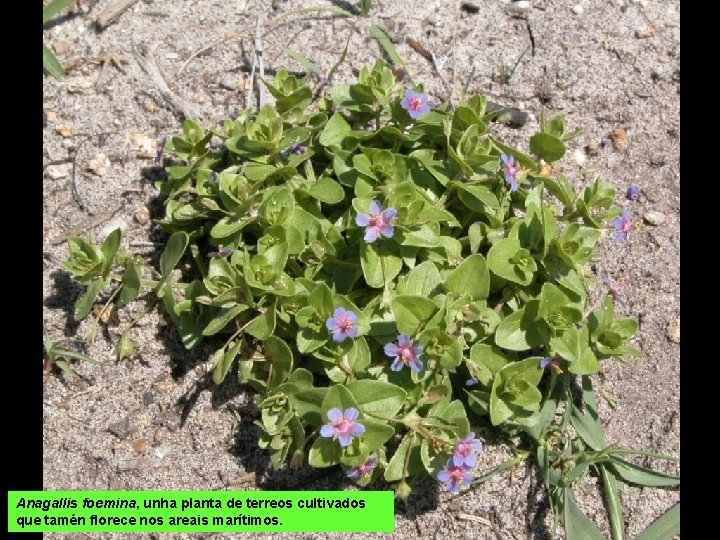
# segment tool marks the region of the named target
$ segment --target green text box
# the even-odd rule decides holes
[[[8,532],[47,532],[324,532],[394,532],[394,493],[389,491],[175,491],[12,491],[8,493]]]

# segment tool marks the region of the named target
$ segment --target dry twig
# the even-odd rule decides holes
[[[107,6],[97,17],[95,22],[101,30],[113,23],[120,15],[133,5],[139,1],[137,0],[118,0]]]

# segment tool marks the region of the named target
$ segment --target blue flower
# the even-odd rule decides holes
[[[453,464],[453,460],[450,459],[444,469],[438,473],[437,477],[439,481],[445,483],[447,486],[447,490],[451,492],[457,492],[462,487],[468,486],[474,478],[470,472],[464,466],[457,466]]]
[[[517,171],[517,165],[514,156],[507,154],[502,154],[501,159],[504,169],[504,174],[506,182],[510,185],[510,191],[513,192],[518,189],[518,182],[516,177]]]
[[[461,439],[456,442],[453,454],[452,461],[453,465],[458,466],[464,466],[468,468],[474,467],[476,463],[476,453],[482,451],[483,446],[481,441],[475,438],[474,432],[470,432],[466,438]]]
[[[361,424],[354,421],[359,415],[359,411],[353,407],[348,408],[343,412],[338,408],[334,407],[327,412],[327,416],[330,422],[322,426],[320,433],[321,437],[332,438],[339,441],[341,447],[346,447],[352,444],[353,437],[359,437],[365,433],[365,427]]]
[[[359,213],[356,217],[356,224],[361,227],[366,227],[364,239],[367,243],[373,243],[381,236],[388,238],[392,237],[394,233],[394,228],[391,222],[395,217],[397,213],[396,209],[391,207],[381,211],[380,204],[376,201],[372,201],[370,207],[370,213]]]
[[[629,217],[627,210],[623,208],[622,216],[614,220],[613,224],[615,228],[616,232],[616,242],[620,243],[627,239],[628,234],[630,231],[632,226]]]
[[[391,366],[391,371],[400,371],[404,366],[409,366],[411,371],[418,372],[423,369],[423,364],[420,359],[423,349],[423,345],[414,345],[409,336],[401,333],[398,337],[398,343],[389,343],[384,346],[384,351],[387,356],[395,358]]]
[[[356,324],[358,320],[358,315],[351,311],[348,311],[341,307],[334,309],[333,317],[328,318],[326,322],[327,329],[331,331],[333,335],[333,340],[338,343],[344,341],[346,337],[355,338],[358,330]]]
[[[404,99],[401,102],[401,106],[409,113],[410,117],[416,120],[425,114],[429,113],[431,109],[427,94],[415,92],[415,90],[407,89]]]

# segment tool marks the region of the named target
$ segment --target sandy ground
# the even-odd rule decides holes
[[[435,52],[446,84],[437,76],[431,64],[405,44],[397,45],[415,80],[424,82],[436,101],[458,96],[465,85],[470,93],[483,92],[496,101],[526,109],[531,115],[523,130],[500,129],[502,136],[526,149],[544,102],[550,112],[566,110],[570,128],[582,128],[584,135],[572,141],[559,169],[581,187],[600,175],[622,192],[636,183],[648,194],[636,203],[620,199],[638,225],[626,243],[616,246],[610,235],[602,242],[597,268],[625,284],[626,314],[641,321],[635,344],[647,355],[624,365],[608,361],[594,381],[599,392],[615,397],[615,410],[601,400],[601,415],[611,444],[679,455],[679,0],[536,0],[527,17],[514,17],[500,0],[476,0],[478,14],[463,12],[458,1],[374,1],[370,17]],[[118,226],[124,229],[124,245],[141,254],[151,251],[145,244],[162,238],[147,219],[146,207],[157,212],[151,156],[138,148],[144,134],[153,142],[179,129],[179,120],[137,64],[132,47],[148,46],[173,91],[195,106],[204,124],[225,118],[229,107],[243,108],[253,49],[251,39],[258,16],[263,23],[266,68],[302,69],[281,51],[280,44],[293,48],[326,68],[334,64],[351,34],[347,60],[336,76],[341,81],[353,79],[352,71],[375,60],[380,51],[368,32],[369,20],[348,20],[315,14],[278,15],[300,7],[333,5],[325,0],[159,0],[138,2],[104,31],[96,31],[91,20],[112,1],[82,2],[84,12],[62,20],[44,32],[70,73],[63,83],[45,77],[43,106],[49,120],[43,131],[44,189],[44,332],[51,337],[86,336],[91,322],[73,323],[72,304],[81,290],[58,264],[68,255],[62,237],[79,230],[91,230],[100,238]],[[208,349],[183,351],[172,328],[157,314],[145,316],[133,334],[139,354],[136,359],[116,363],[112,354],[118,326],[99,333],[87,352],[101,363],[74,366],[85,379],[71,380],[53,374],[44,382],[43,473],[45,489],[213,490],[240,489],[341,489],[348,486],[340,471],[271,471],[266,454],[257,449],[253,426],[253,399],[232,382],[215,389],[207,374]],[[554,538],[541,484],[531,466],[499,477],[460,497],[439,492],[433,482],[396,509],[396,538]],[[630,539],[679,499],[679,492],[632,488],[622,494]],[[580,505],[603,530],[609,530],[595,479],[589,478],[577,490]],[[509,456],[501,446],[487,445],[477,469],[483,471]],[[120,312],[121,328],[146,308],[139,302]],[[503,68],[522,57],[508,85],[500,81]],[[648,211],[661,212],[665,221],[654,226],[642,221]],[[459,512],[487,518],[490,525],[460,518]],[[52,535],[48,538],[104,538],[112,535]],[[628,141],[611,138],[614,129],[623,129]],[[344,538],[350,535],[312,535],[305,538]],[[227,537],[195,534],[169,537]],[[282,539],[294,535],[261,535]]]

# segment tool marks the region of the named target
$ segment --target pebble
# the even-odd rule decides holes
[[[586,153],[590,156],[597,156],[599,153],[599,145],[596,141],[591,141],[585,148]]]
[[[583,13],[584,11],[583,5],[577,4],[572,8],[573,13],[574,13],[577,15],[579,15]]]
[[[99,176],[103,176],[107,170],[111,165],[109,158],[103,153],[98,153],[94,158],[89,161],[88,166],[88,170]]]
[[[161,459],[165,457],[170,452],[172,448],[169,444],[163,444],[154,448],[154,453],[157,457]]]
[[[664,223],[666,219],[665,215],[661,212],[657,211],[647,211],[643,217],[645,222],[650,225],[656,226],[660,225]]]
[[[512,0],[506,5],[506,9],[510,12],[516,14],[520,14],[529,13],[532,9],[532,5],[530,1],[524,0]]]
[[[147,391],[143,393],[143,405],[146,407],[154,403],[155,399],[153,392],[149,391]]]
[[[72,46],[70,42],[66,41],[58,41],[53,44],[53,48],[57,56],[58,55],[63,55],[69,51]]]
[[[58,165],[52,165],[47,167],[46,171],[48,175],[51,179],[56,180],[63,178],[68,176],[71,168],[73,164],[60,164]]]
[[[54,123],[57,119],[57,112],[54,110],[47,110],[46,113],[46,118],[48,123]]]
[[[237,89],[238,85],[236,79],[231,77],[226,77],[221,79],[219,83],[219,87],[228,90],[233,91]]]
[[[145,438],[140,438],[132,441],[131,444],[133,449],[136,453],[141,454],[145,452],[149,447],[149,441]]]
[[[61,136],[65,137],[69,137],[71,136],[73,131],[71,126],[67,124],[62,124],[58,126],[57,125],[56,130]]]
[[[645,39],[651,37],[655,34],[655,29],[652,27],[646,27],[648,28],[640,29],[636,30],[635,35],[636,38],[641,39]]]
[[[672,321],[668,324],[667,331],[667,336],[669,340],[675,343],[680,343],[680,319],[676,319],[678,320]]]
[[[128,416],[119,421],[109,424],[107,428],[108,431],[117,437],[122,440],[126,439],[130,433],[130,421]]]
[[[145,225],[149,222],[150,218],[149,210],[144,205],[136,210],[134,216],[136,221],[141,225]]]
[[[587,160],[585,153],[579,149],[576,149],[573,154],[573,157],[578,166],[582,167],[586,164]]]
[[[611,133],[611,137],[614,148],[618,151],[623,152],[627,149],[629,139],[627,133],[621,128],[615,128]]]

